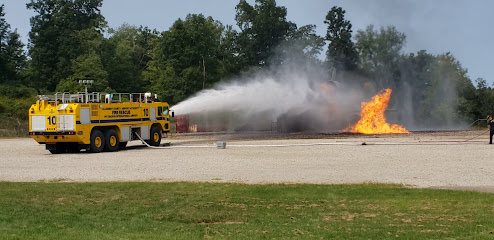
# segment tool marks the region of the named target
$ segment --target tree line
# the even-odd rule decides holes
[[[223,24],[212,17],[199,14],[189,14],[183,19],[177,19],[168,30],[161,32],[142,26],[138,27],[125,24],[115,29],[109,28],[100,10],[104,0],[32,0],[25,6],[36,13],[31,19],[31,28],[26,52],[19,35],[5,20],[6,9],[0,5],[0,94],[9,98],[28,98],[34,95],[68,91],[75,92],[83,90],[77,80],[90,79],[95,81],[89,91],[122,92],[154,91],[171,104],[178,103],[197,92],[238,75],[247,73],[253,69],[260,69],[283,63],[285,59],[279,46],[287,45],[306,63],[318,65],[330,72],[334,71],[338,81],[361,88],[372,95],[384,88],[393,88],[394,108],[408,109],[402,118],[410,124],[425,123],[431,125],[472,121],[494,112],[491,100],[494,96],[494,90],[486,84],[485,79],[477,79],[475,87],[458,60],[451,53],[432,54],[424,50],[414,53],[403,53],[406,37],[393,26],[377,28],[371,25],[354,33],[350,20],[345,18],[345,10],[336,6],[328,10],[326,18],[321,20],[327,28],[326,36],[317,36],[314,25],[299,26],[287,19],[287,8],[277,5],[276,0],[256,0],[253,5],[244,0],[240,0],[235,9],[236,27]],[[0,114],[8,112],[7,98],[3,97],[0,102]]]

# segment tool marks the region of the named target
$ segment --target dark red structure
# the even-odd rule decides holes
[[[189,132],[189,116],[187,115],[178,115],[180,116],[176,116],[176,133],[185,133]]]

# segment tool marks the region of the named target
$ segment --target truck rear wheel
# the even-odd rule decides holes
[[[109,151],[110,152],[118,150],[119,144],[119,137],[116,131],[112,129],[108,129],[110,130],[105,131],[105,151]]]
[[[154,146],[159,146],[161,142],[161,131],[158,127],[154,126],[151,128],[150,135],[149,145]]]
[[[99,130],[93,130],[90,137],[90,151],[94,153],[98,153],[102,151],[103,151],[105,144],[104,137],[103,133]]]

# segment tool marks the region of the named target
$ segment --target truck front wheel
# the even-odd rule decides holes
[[[94,153],[98,153],[102,151],[103,151],[105,144],[105,139],[103,133],[99,130],[93,130],[90,137],[90,151]]]
[[[154,126],[151,128],[150,135],[149,145],[154,146],[159,146],[161,142],[161,131],[158,127]]]

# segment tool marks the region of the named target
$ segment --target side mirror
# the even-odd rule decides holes
[[[171,112],[171,117],[174,117],[174,111]]]

